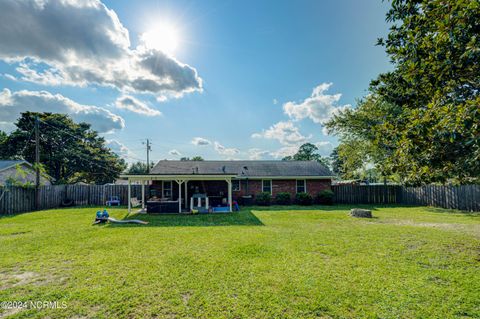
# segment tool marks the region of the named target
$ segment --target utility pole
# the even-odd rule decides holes
[[[36,173],[35,190],[35,204],[37,210],[39,207],[39,197],[40,175],[40,159],[39,138],[39,119],[37,115],[35,118],[35,169]]]
[[[151,173],[150,172],[150,168],[149,153],[151,150],[151,145],[149,141],[149,139],[147,139],[146,142],[146,148],[147,164],[147,174]]]

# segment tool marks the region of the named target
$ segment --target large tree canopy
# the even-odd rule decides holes
[[[5,132],[1,131],[0,132],[0,159],[8,159],[9,157],[6,151],[6,143],[8,135]]]
[[[387,21],[392,23],[387,39],[379,39],[379,44],[384,45],[395,67],[393,71],[382,74],[371,83],[371,94],[359,102],[356,109],[343,112],[334,117],[326,126],[346,141],[359,140],[366,144],[365,153],[376,163],[382,174],[398,174],[405,183],[412,184],[453,181],[460,183],[478,181],[480,173],[480,2],[476,0],[392,0],[392,6],[387,15]]]
[[[147,164],[143,162],[137,161],[139,162],[132,163],[125,172],[128,174],[136,175],[147,174],[149,172]],[[154,167],[154,163],[151,162],[150,165],[150,170]]]
[[[125,162],[116,154],[106,147],[104,138],[98,136],[97,132],[93,131],[87,123],[75,123],[66,115],[59,114],[26,112],[21,115],[16,124],[17,128],[6,138],[5,153],[10,158],[22,158],[32,163],[35,161],[35,136],[34,132],[35,116],[39,117],[40,155],[40,161],[48,174],[54,178],[56,183],[71,183],[80,182],[101,184],[111,182],[126,168]]]
[[[297,153],[292,156],[287,156],[282,159],[282,160],[287,161],[315,161],[319,162],[328,167],[330,165],[329,164],[327,159],[322,157],[318,152],[318,147],[311,143],[306,143],[302,145],[298,149]]]
[[[204,159],[200,156],[195,156],[191,158],[187,157],[183,157],[179,160],[184,161],[204,161]]]

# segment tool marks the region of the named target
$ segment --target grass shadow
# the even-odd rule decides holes
[[[461,214],[470,217],[476,218],[480,218],[480,212],[475,212],[459,210],[451,209],[440,208],[432,207],[425,207],[425,210],[429,212],[435,213],[439,213],[443,214],[447,213],[448,214]]]
[[[139,219],[150,223],[146,225],[126,224],[109,224],[108,227],[122,227],[129,226],[152,227],[181,227],[190,226],[199,227],[222,226],[263,226],[264,224],[252,213],[250,209],[246,210],[241,210],[240,212],[228,213],[195,214],[197,215],[185,214],[135,214],[125,215],[123,219]]]

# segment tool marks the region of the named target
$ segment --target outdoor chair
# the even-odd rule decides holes
[[[139,201],[137,197],[133,197],[132,199],[131,197],[131,206],[134,207],[140,206],[142,203],[142,202],[140,199]]]
[[[118,196],[111,196],[107,202],[106,200],[106,206],[120,206],[120,200]]]

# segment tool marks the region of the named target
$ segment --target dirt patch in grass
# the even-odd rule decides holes
[[[465,233],[465,232],[480,238],[480,225],[472,224],[467,224],[445,223],[421,222],[417,222],[410,220],[388,219],[390,220],[373,221],[368,223],[375,224],[390,224],[402,226],[407,226],[422,227],[433,228],[450,231],[455,231]]]
[[[7,318],[16,314],[22,311],[22,309],[20,308],[14,308],[10,309],[4,309],[6,310],[0,309],[0,319]],[[2,311],[4,312],[1,312]]]
[[[49,284],[53,282],[66,282],[67,278],[63,277],[58,278],[53,275],[42,276],[41,274],[34,272],[26,271],[27,272],[4,273],[6,272],[0,273],[0,291],[15,287],[23,286],[31,284],[38,285],[45,285]]]

